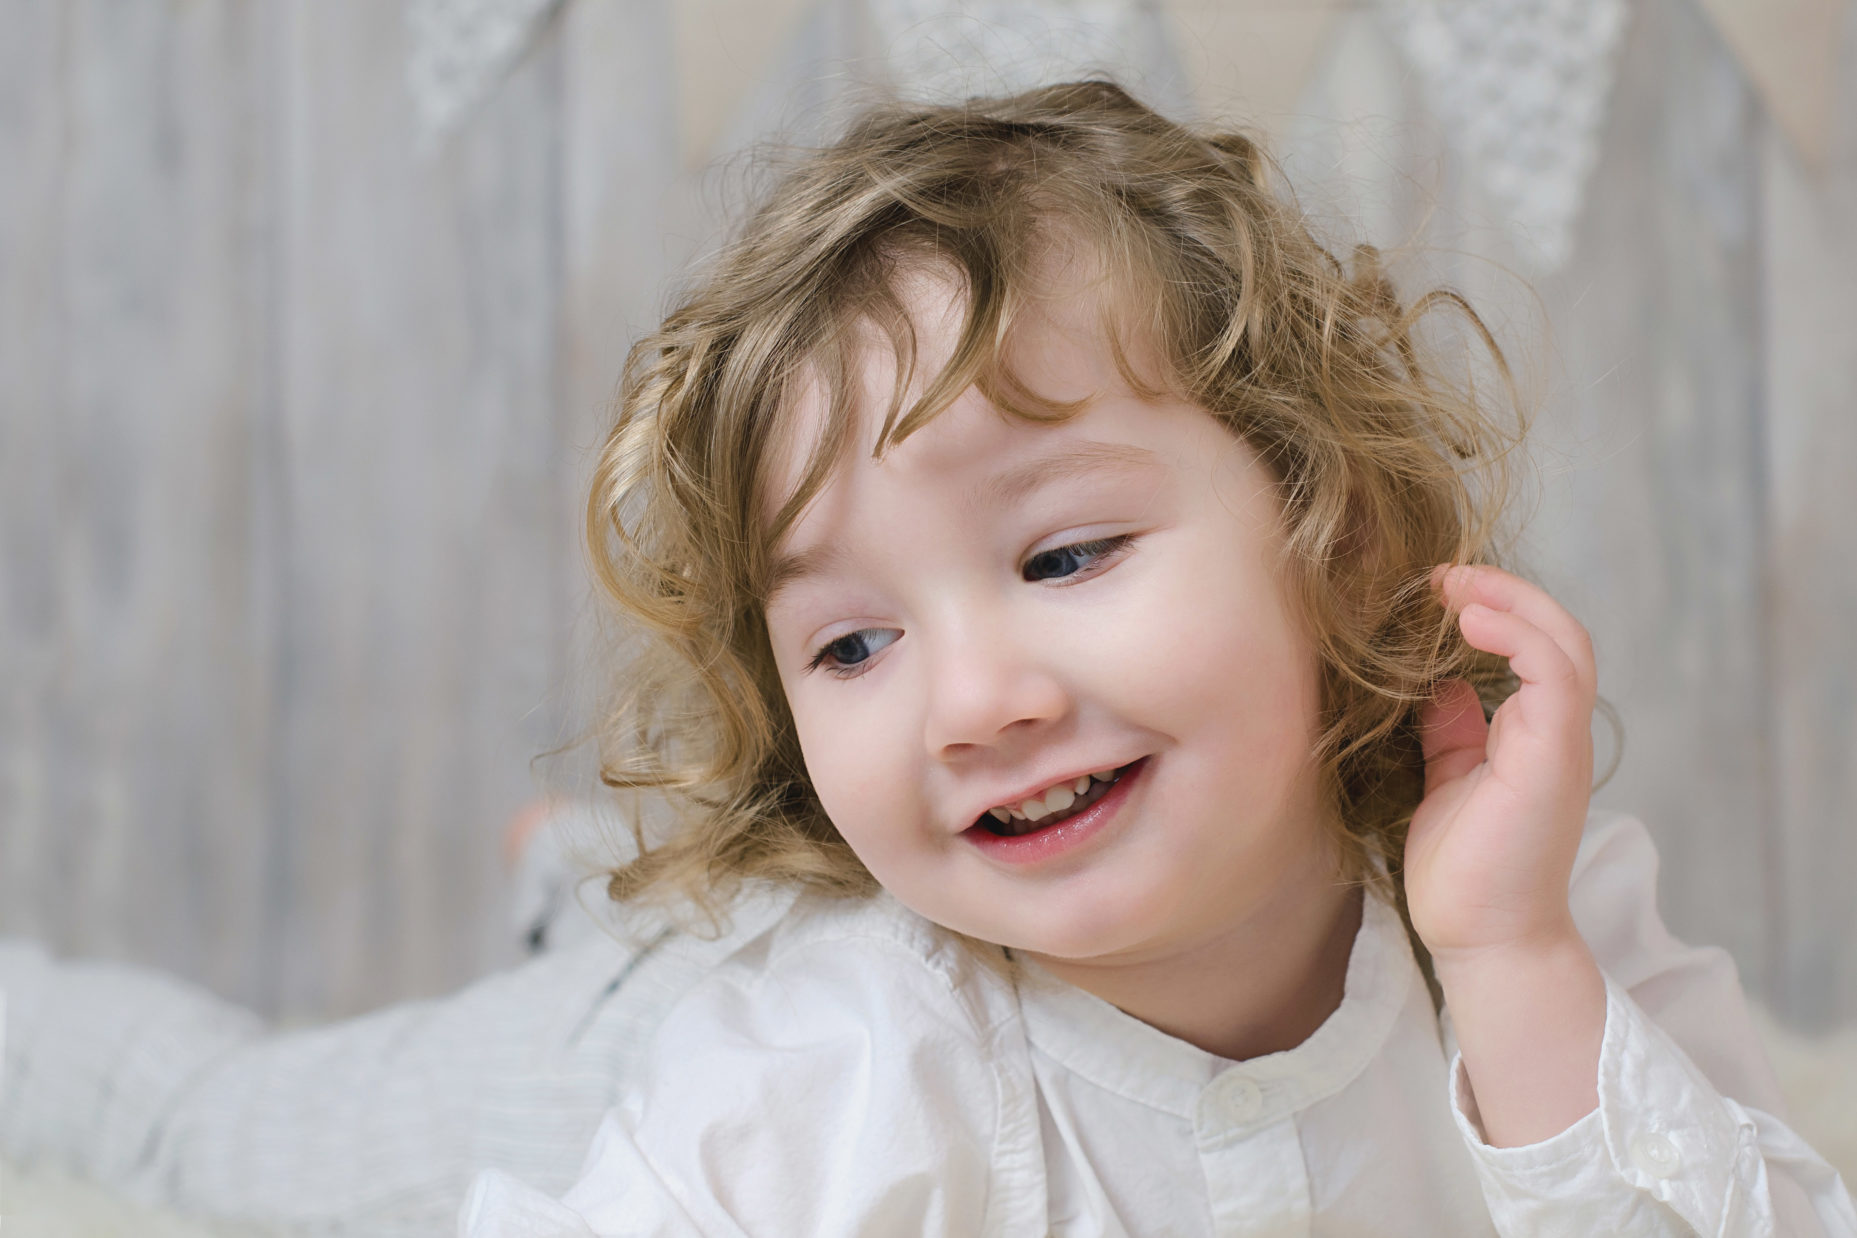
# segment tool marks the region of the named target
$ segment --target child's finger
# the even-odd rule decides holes
[[[1581,682],[1589,691],[1595,688],[1596,671],[1590,636],[1584,627],[1543,588],[1505,571],[1484,565],[1458,565],[1435,568],[1432,578],[1449,608],[1460,611],[1470,603],[1478,603],[1497,611],[1513,613],[1548,635],[1576,668]]]
[[[1532,728],[1544,726],[1557,733],[1590,730],[1591,695],[1581,671],[1553,637],[1518,614],[1472,602],[1459,613],[1459,627],[1472,647],[1508,658],[1510,668],[1525,685],[1515,701],[1524,723]],[[1530,685],[1546,691],[1528,692]]]
[[[1489,727],[1475,689],[1466,680],[1454,679],[1440,684],[1432,699],[1422,709],[1420,715],[1420,734],[1425,765],[1425,787],[1428,794],[1437,787],[1467,774],[1484,760]]]

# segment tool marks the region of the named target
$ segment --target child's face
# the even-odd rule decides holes
[[[1318,781],[1310,755],[1318,720],[1317,664],[1272,570],[1283,544],[1272,480],[1248,449],[1205,412],[1182,402],[1143,402],[1128,390],[1094,328],[1094,307],[1078,296],[1020,333],[1010,362],[1032,389],[1059,400],[1097,394],[1085,411],[1059,426],[1038,426],[1003,417],[974,389],[877,462],[869,458],[877,419],[868,416],[836,474],[776,551],[814,567],[775,592],[767,611],[770,636],[812,782],[831,820],[878,881],[907,906],[952,930],[1054,959],[1138,962],[1211,943],[1292,892],[1329,879]],[[1081,815],[1012,840],[994,834],[989,813],[1109,769],[1124,771],[1109,790],[1087,785]],[[952,349],[956,313],[945,290],[924,280],[910,294],[926,373]],[[886,400],[894,371],[886,348],[872,348],[862,371],[869,404]],[[816,434],[822,413],[817,399],[799,406],[801,431]],[[775,472],[783,494],[797,483],[801,464],[790,457]]]

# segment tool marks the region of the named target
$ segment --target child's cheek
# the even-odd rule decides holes
[[[1273,576],[1248,554],[1228,546],[1183,547],[1203,569],[1172,574],[1173,586],[1150,594],[1150,615],[1117,626],[1129,630],[1138,625],[1158,634],[1142,641],[1118,632],[1123,651],[1112,680],[1126,684],[1131,706],[1150,716],[1152,724],[1204,758],[1227,762],[1223,777],[1237,794],[1240,783],[1272,783],[1305,765],[1313,744],[1319,715],[1319,678],[1312,647],[1291,619]]]
[[[830,821],[863,862],[882,879],[884,869],[912,844],[920,844],[920,831],[936,827],[925,819],[926,806],[921,795],[924,745],[906,671],[892,666],[883,684],[852,680],[825,684],[827,690],[795,707],[795,720],[809,779]]]

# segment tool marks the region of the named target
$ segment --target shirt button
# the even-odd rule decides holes
[[[1221,1083],[1217,1099],[1219,1110],[1228,1121],[1241,1124],[1253,1120],[1261,1112],[1263,1101],[1261,1090],[1254,1081],[1241,1075],[1231,1074]]]
[[[1675,1145],[1665,1136],[1653,1132],[1636,1135],[1631,1141],[1629,1149],[1632,1161],[1641,1170],[1655,1177],[1666,1178],[1675,1174],[1681,1166],[1681,1155]]]

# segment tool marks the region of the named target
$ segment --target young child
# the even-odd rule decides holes
[[[32,947],[0,944],[8,1016],[0,1152],[59,1163],[170,1204],[325,1233],[511,1235],[1857,1234],[1840,1178],[1789,1129],[1727,955],[1672,940],[1655,913],[1656,853],[1637,821],[1588,812],[1595,668],[1584,632],[1549,596],[1496,567],[1503,470],[1518,433],[1449,381],[1413,333],[1431,310],[1477,320],[1446,293],[1402,307],[1364,250],[1344,269],[1311,239],[1247,139],[1178,128],[1107,84],[1083,83],[959,107],[878,112],[792,170],[632,360],[589,508],[599,580],[645,646],[608,727],[607,780],[653,794],[675,817],[610,877],[617,938],[588,934],[460,994],[321,1029],[265,1036],[248,1015],[135,969],[52,963]]]
[[[649,646],[610,725],[607,780],[666,794],[679,819],[610,880],[617,900],[680,899],[731,925],[705,973],[667,1006],[572,1188],[558,1202],[496,1170],[476,1180],[460,1223],[468,1238],[540,1234],[1851,1234],[1857,1219],[1839,1177],[1785,1125],[1728,959],[1671,940],[1654,911],[1655,853],[1641,824],[1588,813],[1596,671],[1586,632],[1542,590],[1494,566],[1502,464],[1516,436],[1440,374],[1413,334],[1427,309],[1470,310],[1443,293],[1403,308],[1364,250],[1348,271],[1313,241],[1247,139],[1175,127],[1109,84],[1083,83],[956,107],[877,112],[793,169],[631,360],[588,512],[600,583]]]

